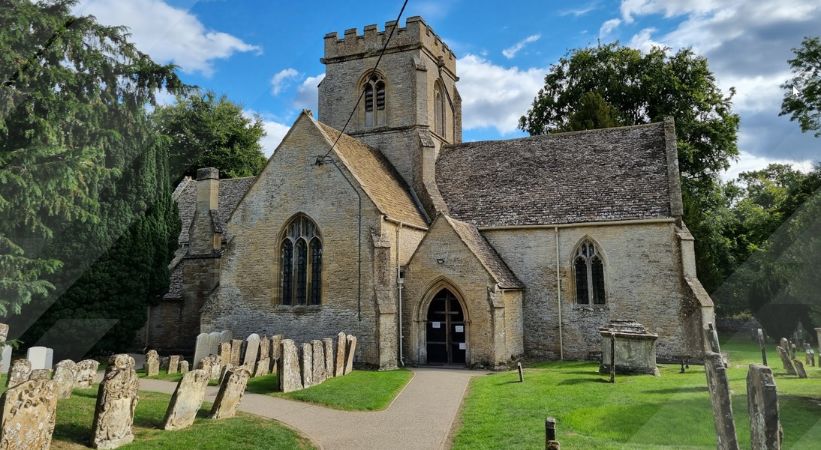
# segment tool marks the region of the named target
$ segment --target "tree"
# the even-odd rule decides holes
[[[217,98],[213,92],[202,94],[195,92],[191,95],[179,96],[176,104],[158,108],[154,115],[159,130],[166,140],[171,160],[171,172],[176,182],[185,175],[194,176],[199,167],[217,167],[222,177],[256,176],[262,169],[266,161],[261,149],[260,140],[265,134],[260,117],[249,118],[243,113],[242,108],[225,97]]]
[[[802,132],[815,131],[815,137],[821,137],[821,37],[806,37],[802,42],[801,48],[792,49],[796,57],[788,61],[794,76],[781,86],[785,91],[780,115],[789,115],[791,120],[799,123]]]
[[[580,100],[578,108],[570,115],[567,126],[563,129],[567,131],[578,131],[583,130],[614,127],[619,125],[618,111],[605,101],[603,97],[597,92],[586,92]]]
[[[545,78],[545,86],[539,91],[530,108],[520,120],[520,128],[534,135],[569,129],[574,115],[582,114],[584,106],[582,100],[588,92],[598,92],[605,102],[617,110],[622,125],[631,125],[661,121],[668,116],[675,117],[685,222],[696,239],[696,253],[699,276],[709,291],[719,285],[733,267],[732,261],[725,261],[730,242],[724,236],[727,213],[726,202],[717,175],[729,167],[729,161],[738,155],[736,142],[739,117],[732,112],[732,89],[726,97],[718,87],[705,58],[697,56],[688,48],[672,54],[667,49],[655,48],[646,53],[616,44],[608,45],[573,50],[551,67]]]

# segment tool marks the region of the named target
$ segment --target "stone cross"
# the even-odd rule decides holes
[[[303,343],[301,349],[301,367],[303,388],[307,389],[314,384],[313,375],[313,346],[309,343]]]
[[[337,336],[337,344],[335,362],[335,369],[334,373],[336,377],[342,376],[346,373],[344,371],[346,359],[347,338],[345,332],[339,332]]]
[[[6,383],[7,387],[13,387],[26,381],[29,380],[32,370],[31,362],[26,359],[18,359],[13,362]]]
[[[322,342],[324,346],[325,366],[325,372],[326,378],[330,378],[334,377],[334,346],[332,338],[323,338]]]
[[[146,375],[150,377],[159,375],[160,361],[158,353],[154,350],[149,350],[145,355],[145,369]]]
[[[28,348],[26,358],[30,361],[33,370],[40,369],[47,369],[51,370],[53,366],[53,349],[39,346]]]
[[[180,361],[180,373],[184,375],[185,374],[189,372],[189,364],[187,360],[184,360]]]
[[[135,370],[135,360],[127,354],[117,354],[110,357],[104,378],[99,388],[92,428],[92,439],[93,447],[99,449],[113,449],[132,442],[134,438],[132,428],[135,410],[138,400],[138,377]]]
[[[747,392],[748,412],[750,420],[751,450],[780,450],[783,433],[780,422],[778,400],[776,386],[772,371],[769,367],[752,364],[749,368],[747,376]]]
[[[349,374],[353,369],[353,364],[354,358],[357,342],[357,338],[351,335],[347,335],[347,339],[346,360],[345,365],[344,374]]]
[[[209,337],[207,333],[200,333],[196,339],[196,343],[194,357],[193,361],[196,369],[201,367],[197,365],[208,355],[209,345]]]
[[[211,411],[210,418],[215,419],[221,419],[234,417],[245,391],[250,374],[243,366],[231,369],[222,381]]]
[[[56,364],[53,379],[55,383],[55,391],[58,399],[66,399],[71,397],[72,392],[74,385],[76,376],[77,364],[71,360],[62,360]]]
[[[804,367],[803,363],[799,360],[795,359],[792,361],[796,372],[796,376],[797,374],[799,378],[807,378],[807,374]]]
[[[163,425],[163,430],[177,430],[186,428],[190,426],[194,423],[197,413],[201,407],[204,399],[210,375],[200,368],[186,373],[177,385],[166,412]]]
[[[324,344],[321,340],[311,340],[312,354],[312,376],[313,384],[317,385],[322,383],[326,380],[325,367]]]
[[[169,357],[169,361],[167,373],[170,374],[174,374],[178,373],[179,369],[179,363],[181,359],[181,355],[172,355]]]
[[[1,397],[2,408],[0,415],[0,448],[11,450],[27,450],[32,449],[47,450],[50,446],[56,421],[56,414],[57,396],[55,390],[55,383],[50,380],[30,380],[9,388]]]
[[[777,350],[782,362],[785,371],[790,375],[797,375],[796,369],[789,355],[789,351],[782,347],[778,345]]]
[[[231,353],[230,364],[236,365],[240,365],[241,357],[242,344],[242,340],[235,339],[231,341]]]
[[[278,373],[279,375],[280,390],[285,393],[303,389],[299,363],[299,358],[297,349],[293,340],[284,338],[281,342],[281,355],[279,361]]]
[[[722,450],[739,450],[739,446],[733,416],[730,388],[725,367],[721,355],[715,352],[705,352],[704,364],[713,412],[715,428],[717,437],[717,449]]]
[[[253,333],[246,338],[246,348],[242,364],[249,368],[249,371],[254,369],[258,357],[259,351],[260,339],[259,334]]]
[[[762,364],[767,367],[767,363],[766,344],[764,334],[762,329],[758,327],[757,332],[757,342],[758,342],[762,357]]]
[[[99,365],[98,361],[90,359],[86,359],[77,363],[75,375],[75,388],[90,388],[94,381]]]

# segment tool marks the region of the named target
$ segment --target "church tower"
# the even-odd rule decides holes
[[[405,28],[396,28],[398,24],[394,21],[386,22],[384,31],[379,32],[376,25],[365,26],[363,35],[358,35],[355,28],[346,30],[341,40],[334,31],[324,37],[324,56],[321,60],[325,67],[326,76],[319,86],[319,121],[341,130],[356,107],[345,132],[382,152],[412,189],[431,217],[444,207],[435,191],[434,170],[436,157],[442,145],[461,143],[461,100],[455,85],[457,80],[455,55],[419,16],[407,18]],[[392,28],[393,35],[377,68],[373,70]]]

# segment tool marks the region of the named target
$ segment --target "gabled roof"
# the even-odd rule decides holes
[[[242,177],[244,178],[219,179],[218,217],[212,219],[221,224],[225,224],[243,196],[254,182],[255,177]],[[189,239],[188,233],[196,208],[196,181],[186,177],[180,184],[174,194],[178,208],[182,227],[178,239],[178,243],[187,243]]]
[[[538,225],[673,217],[671,202],[680,202],[680,197],[672,124],[663,123],[555,134],[502,141],[471,142],[443,147],[436,163],[436,182],[451,216],[478,226]]]
[[[409,188],[396,170],[387,160],[381,152],[346,134],[342,134],[333,150],[342,162],[353,175],[359,184],[380,211],[391,219],[419,227],[427,228],[427,223],[419,207],[411,195]],[[329,146],[333,144],[341,132],[308,116],[320,129],[327,138]]]

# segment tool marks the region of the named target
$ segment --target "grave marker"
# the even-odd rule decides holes
[[[158,353],[154,350],[149,350],[145,355],[145,369],[146,375],[150,377],[159,375],[160,361]]]
[[[134,440],[132,429],[134,413],[138,400],[138,379],[135,369],[135,360],[127,354],[118,354],[111,357],[103,380],[99,388],[92,429],[92,442],[95,449],[113,449],[129,443]]]
[[[779,346],[776,348],[780,358],[781,358],[784,369],[789,375],[797,375],[797,372],[795,366],[789,356],[789,351]]]
[[[167,373],[170,374],[174,374],[178,373],[179,369],[179,364],[181,359],[181,355],[171,355],[169,358],[168,368]]]
[[[207,333],[200,333],[196,339],[196,343],[194,356],[193,360],[196,368],[200,368],[199,363],[208,355],[209,345],[209,337]]]
[[[323,338],[322,342],[324,346],[325,366],[325,372],[326,378],[330,378],[334,377],[334,347],[332,338]]]
[[[187,360],[184,360],[180,361],[180,372],[181,374],[185,374],[189,372],[189,364]]]
[[[55,391],[58,399],[66,399],[71,397],[72,391],[75,383],[77,364],[71,360],[64,360],[56,363],[53,379],[55,383]]]
[[[720,354],[713,352],[705,352],[704,364],[713,412],[717,441],[717,449],[722,450],[739,450],[739,446],[733,416],[730,389],[725,366]]]
[[[201,407],[204,399],[209,379],[209,374],[202,369],[198,369],[185,374],[178,384],[169,404],[165,417],[163,427],[164,430],[177,430],[186,428],[190,426],[194,423],[197,413]]]
[[[776,385],[771,369],[765,366],[750,364],[747,376],[747,392],[748,412],[750,420],[751,450],[780,450],[783,434],[779,417],[779,409]]]
[[[215,419],[221,419],[234,417],[238,406],[244,394],[250,374],[244,367],[237,367],[230,370],[222,381],[210,414],[210,418]]]
[[[334,375],[337,377],[343,376],[345,374],[344,370],[345,366],[346,358],[347,338],[344,332],[339,332],[337,336],[337,344],[335,360],[335,368]]]
[[[18,359],[13,361],[6,384],[10,388],[29,380],[32,370],[31,362],[26,359]]]
[[[280,388],[282,392],[286,393],[303,389],[299,363],[299,358],[297,349],[293,340],[287,339],[281,340],[281,354],[278,369]]]
[[[303,343],[301,349],[301,361],[302,383],[304,388],[306,389],[310,387],[314,384],[313,375],[313,362],[312,358],[313,354],[313,346],[309,343]]]
[[[326,380],[325,367],[324,344],[321,340],[311,340],[312,354],[312,376],[313,384],[317,385],[322,383]]]
[[[350,373],[353,369],[353,364],[354,358],[357,342],[357,338],[351,335],[347,335],[347,340],[346,359],[344,373],[346,375]]]
[[[10,450],[27,450],[32,449],[47,450],[50,446],[56,421],[56,412],[57,398],[54,382],[49,380],[30,380],[9,388],[0,399],[2,410],[0,410],[0,448]]]
[[[26,358],[31,362],[32,370],[43,369],[47,369],[51,370],[53,366],[53,349],[39,346],[28,348]]]
[[[250,371],[254,369],[258,357],[259,351],[260,339],[259,334],[253,333],[246,338],[246,348],[242,364]]]
[[[99,366],[99,361],[88,359],[77,363],[75,377],[75,388],[91,388]]]
[[[230,363],[234,365],[239,365],[241,360],[242,340],[235,339],[231,341],[231,354]]]

